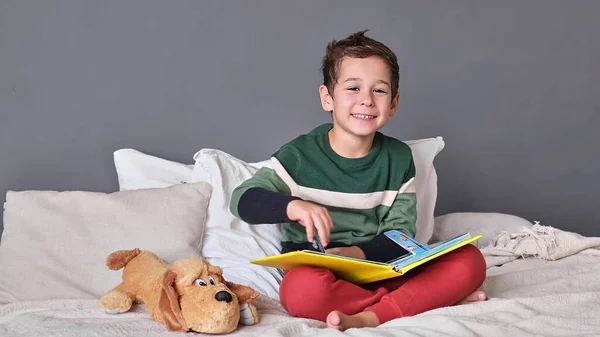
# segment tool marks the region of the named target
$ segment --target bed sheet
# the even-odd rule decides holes
[[[496,241],[493,246],[482,249],[488,263],[488,273],[483,288],[490,296],[489,300],[481,303],[441,308],[415,316],[396,319],[374,328],[352,329],[342,332],[325,328],[322,322],[290,317],[276,300],[265,296],[259,297],[256,303],[263,321],[255,326],[240,326],[231,336],[364,336],[368,337],[405,336],[600,336],[600,264],[600,239],[583,237],[537,226],[522,233],[508,234]],[[164,327],[150,319],[143,305],[135,306],[132,311],[118,315],[107,315],[96,307],[94,300],[58,300],[49,301],[13,303],[0,307],[0,336],[174,336],[179,334],[167,332]]]

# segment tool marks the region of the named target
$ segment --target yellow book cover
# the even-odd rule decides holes
[[[420,265],[481,238],[481,234],[473,237],[468,233],[461,235],[449,240],[437,243],[429,247],[420,244],[397,231],[390,231],[385,234],[403,247],[412,247],[407,249],[411,253],[386,263],[350,258],[321,252],[306,250],[292,252],[249,260],[254,264],[286,270],[290,270],[302,266],[307,266],[328,268],[339,278],[358,284],[368,283],[400,276]],[[415,243],[419,246],[416,250],[410,245]]]

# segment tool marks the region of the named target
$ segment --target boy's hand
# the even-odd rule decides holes
[[[366,257],[362,249],[356,246],[352,246],[348,247],[340,247],[336,248],[326,249],[325,253],[343,256],[353,258],[362,259],[366,259]]]
[[[308,241],[311,242],[314,240],[314,230],[316,229],[321,240],[321,244],[325,247],[329,242],[331,229],[333,228],[333,222],[326,208],[303,200],[294,200],[289,202],[286,209],[287,215],[291,220],[299,223],[306,228],[306,233]]]

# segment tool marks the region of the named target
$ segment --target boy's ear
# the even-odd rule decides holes
[[[392,102],[390,108],[390,117],[394,116],[396,112],[396,108],[397,109],[400,96],[400,95],[399,91],[394,98],[393,97]]]
[[[326,86],[322,84],[319,88],[319,92],[322,106],[325,111],[329,111],[329,112],[333,111],[333,99],[331,95],[330,95]]]

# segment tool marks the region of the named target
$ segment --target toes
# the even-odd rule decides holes
[[[487,297],[486,293],[480,290],[479,290],[470,294],[461,300],[458,304],[464,304],[473,303],[486,300],[488,298]]]
[[[336,328],[340,326],[341,322],[341,318],[340,313],[336,311],[332,311],[328,316],[326,322],[327,320],[327,323],[328,327],[332,327]]]
[[[474,302],[475,301],[483,301],[487,299],[487,296],[485,292],[481,291],[477,291],[473,293]]]

